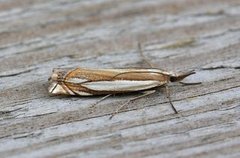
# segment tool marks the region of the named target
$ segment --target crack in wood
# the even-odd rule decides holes
[[[8,74],[0,75],[0,78],[9,77],[17,76],[23,74],[31,72],[38,69],[39,68],[32,68],[30,69],[29,69],[21,71],[14,73]]]

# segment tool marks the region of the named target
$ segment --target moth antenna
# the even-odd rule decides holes
[[[142,48],[142,46],[140,42],[138,42],[138,49],[142,58],[143,59],[145,63],[147,63],[150,68],[154,68],[155,66],[147,59],[143,53]]]
[[[170,81],[172,82],[176,82],[180,81],[189,76],[196,73],[195,72],[193,69],[192,71],[191,71],[184,73],[179,74],[174,76],[170,76]]]

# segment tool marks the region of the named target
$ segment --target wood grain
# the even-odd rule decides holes
[[[11,0],[0,0],[0,157],[104,157],[146,157],[150,158],[161,157],[232,157],[236,158],[240,156],[240,0],[145,0],[95,0],[91,1],[83,0],[79,1],[75,0],[25,0],[21,1]],[[94,68],[115,68],[148,67],[140,55],[137,45],[138,41],[142,43],[144,56],[157,67],[175,72],[195,69],[197,73],[187,78],[183,82],[203,82],[199,85],[192,85],[170,84],[172,101],[180,113],[175,115],[164,94],[164,89],[158,89],[155,94],[135,101],[131,103],[110,121],[109,117],[122,103],[140,94],[117,95],[103,101],[91,108],[101,97],[67,97],[49,96],[47,90],[49,77],[53,68],[77,67]]]

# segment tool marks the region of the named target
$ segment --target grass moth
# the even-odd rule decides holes
[[[54,69],[52,74],[49,79],[50,83],[48,90],[50,94],[57,95],[69,95],[84,96],[105,95],[109,96],[113,94],[125,93],[150,90],[159,87],[164,86],[166,89],[167,96],[172,107],[175,113],[178,113],[171,101],[169,91],[167,86],[169,82],[178,82],[182,80],[186,77],[195,73],[194,71],[191,71],[183,73],[174,73],[154,68],[139,69],[135,68],[129,69],[94,69],[82,68],[74,68]],[[115,113],[116,113],[128,103],[131,101],[147,95],[151,94],[156,91],[151,91],[150,93],[146,93],[141,96],[131,99],[125,104],[124,104],[117,109]],[[152,68],[153,66],[151,63],[145,60]],[[141,50],[141,46],[139,44],[139,49],[143,58]]]

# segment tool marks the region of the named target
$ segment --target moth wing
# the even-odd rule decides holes
[[[51,94],[55,94],[53,95],[62,94],[74,95],[74,94],[66,85],[57,83],[58,82],[53,82],[49,85],[48,92]]]
[[[165,84],[165,82],[161,82],[153,80],[140,81],[128,80],[116,80],[112,81],[101,81],[89,82],[81,84],[81,86],[82,86],[95,91],[104,91],[121,92],[127,92],[144,90],[149,89],[160,86],[164,84]]]

